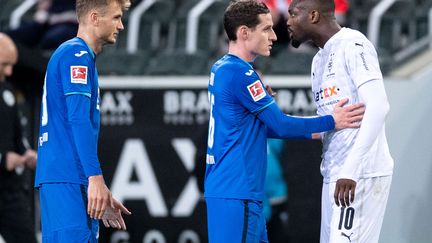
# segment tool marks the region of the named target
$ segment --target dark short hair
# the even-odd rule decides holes
[[[123,10],[126,10],[130,5],[130,0],[76,0],[76,13],[78,20],[89,12],[94,9],[103,9],[106,7],[113,1],[117,2],[120,6],[122,6]]]
[[[259,23],[259,15],[264,14],[271,13],[267,6],[263,3],[255,0],[232,0],[224,13],[224,19],[223,21],[225,30],[229,40],[233,41],[237,40],[236,31],[242,24],[250,28],[255,28]]]
[[[307,2],[311,8],[313,8],[317,10],[322,13],[330,13],[330,14],[334,13],[335,9],[335,4],[334,0],[293,0],[291,3],[292,6],[294,6],[302,2]]]

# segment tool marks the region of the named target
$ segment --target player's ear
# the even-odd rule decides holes
[[[249,32],[249,28],[247,26],[243,25],[239,27],[237,33],[237,39],[247,40],[246,39],[248,38]]]
[[[89,15],[90,21],[92,24],[96,26],[99,25],[99,16],[98,12],[95,11],[91,11]]]
[[[316,10],[312,10],[309,15],[309,19],[310,23],[315,24],[319,22],[320,18],[320,12]]]

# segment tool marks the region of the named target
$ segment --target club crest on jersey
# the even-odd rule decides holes
[[[264,97],[266,96],[266,92],[265,92],[263,87],[259,79],[253,83],[247,86],[249,92],[254,101],[256,102],[260,100]]]
[[[70,67],[71,75],[71,83],[87,84],[87,66],[72,66]]]

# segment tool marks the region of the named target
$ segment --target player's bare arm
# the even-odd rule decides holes
[[[359,103],[344,107],[344,105],[348,102],[347,98],[340,100],[337,104],[336,104],[334,109],[333,116],[335,123],[335,129],[354,128],[359,128],[360,126],[360,121],[362,120],[364,112],[365,112],[365,108],[364,104]]]

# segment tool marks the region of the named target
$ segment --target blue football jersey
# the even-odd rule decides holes
[[[275,102],[267,92],[261,80],[250,64],[236,56],[229,54],[223,57],[212,66],[208,88],[211,110],[210,114],[206,167],[205,190],[205,197],[232,198],[240,199],[263,200],[264,196],[264,184],[266,172],[267,150],[266,152],[267,126],[257,118],[257,114]]]
[[[95,61],[95,54],[83,40],[77,37],[62,44],[53,54],[48,64],[43,91],[38,147],[38,159],[36,171],[35,186],[45,183],[65,182],[88,185],[88,176],[102,173],[97,156],[97,143],[100,124],[99,97],[98,76]]]

